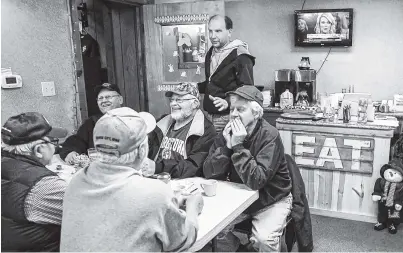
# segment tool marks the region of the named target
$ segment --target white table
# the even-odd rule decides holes
[[[76,171],[76,169],[72,166],[68,165],[61,159],[59,155],[54,155],[50,164],[46,166],[48,169],[56,173],[59,177],[68,182],[70,181]],[[60,165],[62,166],[62,170],[57,170],[57,166]]]
[[[200,250],[237,217],[255,201],[257,200],[259,196],[258,191],[254,191],[248,188],[246,185],[233,183],[224,181],[218,181],[216,195],[212,197],[203,196],[204,200],[204,207],[202,213],[198,216],[199,228],[197,239],[194,245],[186,251],[194,252]],[[199,178],[190,178],[179,180],[182,181],[190,181],[197,185],[200,189],[200,183],[207,179]]]

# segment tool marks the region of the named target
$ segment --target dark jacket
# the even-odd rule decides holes
[[[95,115],[88,118],[79,128],[76,134],[72,135],[66,139],[62,146],[62,148],[59,153],[61,159],[65,160],[66,156],[71,152],[74,151],[80,154],[87,154],[87,150],[90,148],[94,148],[93,137],[93,130],[97,121],[104,115],[100,114],[99,115]]]
[[[299,252],[312,252],[313,248],[313,243],[312,228],[310,212],[309,206],[305,191],[305,186],[299,169],[293,158],[290,155],[286,154],[287,167],[288,167],[290,173],[292,184],[292,189],[293,201],[291,214],[292,220],[292,230],[288,226],[286,236],[288,238],[290,233],[295,233],[297,243]]]
[[[58,176],[36,161],[26,156],[15,155],[7,152],[2,152],[2,167],[1,171],[2,183],[1,191],[2,195],[1,220],[1,251],[58,251],[60,240],[60,226],[51,224],[39,224],[27,220],[25,213],[25,200],[32,187],[44,177],[53,176]]]
[[[202,176],[202,166],[204,161],[208,154],[209,149],[216,135],[215,129],[211,122],[207,119],[201,110],[198,110],[195,115],[188,132],[185,143],[186,147],[184,160],[166,159],[156,163],[156,169],[155,173],[167,172],[170,173],[172,178],[184,178],[198,176]],[[148,158],[155,161],[158,156],[158,151],[164,136],[172,125],[174,121],[170,115],[169,115],[162,118],[157,124],[157,126],[154,131],[149,134],[149,153]]]
[[[212,178],[224,180],[229,179],[229,181],[237,183],[242,183],[254,190],[259,190],[259,199],[248,208],[246,212],[251,214],[282,199],[290,193],[291,189],[291,181],[284,154],[284,148],[278,130],[272,126],[263,119],[258,121],[250,137],[246,138],[244,143],[234,146],[232,150],[227,148],[225,140],[221,132],[215,139],[203,167],[203,171],[206,178]]]
[[[221,112],[214,106],[213,101],[208,98],[208,95],[225,99],[226,97],[225,93],[229,91],[233,91],[244,85],[254,85],[253,78],[253,67],[255,63],[255,57],[243,52],[239,52],[239,50],[235,49],[223,60],[210,78],[210,64],[213,47],[208,51],[205,60],[205,71],[206,81],[197,84],[200,92],[205,94],[205,98],[203,101],[203,109],[209,113],[216,114],[229,114],[229,108]]]

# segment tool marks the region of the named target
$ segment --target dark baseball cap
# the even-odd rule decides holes
[[[3,126],[1,131],[2,135],[2,141],[9,145],[18,145],[27,143],[38,140],[46,136],[53,138],[64,138],[67,134],[67,130],[63,128],[52,127],[47,120],[42,114],[35,112],[27,112],[9,118]]]
[[[231,94],[234,94],[239,96],[247,100],[249,100],[256,101],[262,108],[263,106],[263,94],[254,86],[250,85],[246,85],[239,88],[234,91],[230,91],[226,93],[227,96]]]
[[[106,90],[115,91],[121,95],[120,89],[119,88],[116,84],[104,83],[101,85],[99,85],[94,88],[94,90],[97,97],[98,95],[99,94],[101,90],[106,89]]]

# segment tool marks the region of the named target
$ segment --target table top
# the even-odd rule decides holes
[[[203,196],[204,202],[204,207],[202,213],[198,216],[199,228],[197,239],[194,245],[186,251],[194,252],[200,250],[237,217],[255,201],[257,200],[259,196],[258,191],[254,191],[248,188],[246,185],[233,183],[225,181],[218,181],[216,195],[212,197]],[[200,183],[207,179],[201,178],[188,178],[186,179],[177,180],[180,181],[193,182],[200,189]]]

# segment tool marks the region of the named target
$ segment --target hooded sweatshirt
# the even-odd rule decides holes
[[[142,177],[135,169],[124,166],[106,164],[96,161],[87,168],[80,171],[73,177],[66,191],[64,199],[60,251],[73,251],[77,252],[90,251],[104,252],[113,251],[127,252],[140,251],[146,252],[179,251],[187,249],[195,242],[197,235],[197,226],[187,219],[186,213],[178,208],[177,201],[170,187],[161,181]]]
[[[225,99],[226,97],[225,93],[229,91],[233,91],[244,85],[254,85],[253,80],[253,67],[255,63],[255,58],[248,52],[248,45],[240,40],[233,40],[224,47],[220,49],[217,49],[213,47],[210,48],[206,55],[205,68],[206,81],[197,84],[200,92],[205,94],[205,98],[203,101],[203,106],[204,110],[211,114],[229,114],[229,108],[220,112],[214,105],[212,100],[208,99],[208,95]]]

